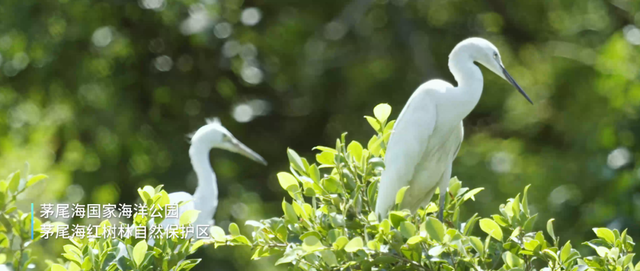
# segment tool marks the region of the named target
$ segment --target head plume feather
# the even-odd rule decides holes
[[[211,118],[207,118],[205,119],[207,124],[216,124],[220,125],[221,123],[220,119],[217,117],[213,117]]]
[[[190,144],[192,143],[192,139],[195,134],[195,132],[191,132],[191,133],[185,135],[185,137],[186,141]]]
[[[207,124],[212,124],[221,125],[221,122],[219,118],[217,117],[212,117],[210,118],[206,118],[205,120]],[[186,138],[189,143],[192,143],[192,139],[195,134],[197,130],[195,131],[190,133],[186,135]]]

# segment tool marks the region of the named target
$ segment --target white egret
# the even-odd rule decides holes
[[[412,95],[398,117],[386,149],[385,162],[386,168],[382,173],[376,207],[376,213],[384,218],[394,205],[397,192],[404,186],[409,186],[399,207],[416,211],[419,207],[427,205],[438,187],[441,191],[447,191],[452,169],[452,164],[463,140],[463,128],[462,121],[476,106],[481,96],[483,85],[483,78],[480,68],[473,62],[478,62],[510,83],[532,104],[531,100],[505,69],[497,48],[487,40],[480,38],[469,38],[457,44],[449,56],[448,66],[458,84],[457,88],[442,80],[431,80],[421,85]],[[439,220],[443,220],[443,209],[445,197],[441,195],[440,200]]]
[[[216,176],[211,166],[209,158],[209,152],[214,148],[222,149],[240,154],[266,166],[267,164],[266,160],[238,140],[223,126],[218,118],[207,119],[207,124],[198,129],[195,133],[189,135],[191,146],[189,150],[189,154],[192,166],[197,176],[198,184],[193,195],[183,191],[168,194],[171,204],[179,204],[182,202],[187,202],[179,208],[178,217],[188,210],[196,210],[200,211],[196,220],[192,225],[194,226],[194,232],[197,225],[211,226],[214,222],[213,217],[216,211],[218,203],[218,189]],[[179,219],[173,218],[168,218],[161,222],[162,229],[165,230],[171,225],[179,225]],[[124,257],[129,258],[126,247],[123,243],[118,243],[119,251],[117,258]],[[148,243],[152,246],[155,242],[151,237]],[[134,232],[132,227],[129,232]]]
[[[188,202],[179,208],[179,215],[188,210],[196,210],[200,211],[197,219],[192,225],[212,225],[214,216],[218,203],[218,189],[216,176],[211,166],[209,158],[209,152],[214,148],[222,149],[240,154],[266,166],[267,164],[266,160],[238,140],[223,126],[217,117],[211,120],[207,120],[207,124],[203,126],[190,136],[190,140],[191,146],[189,150],[189,154],[192,166],[197,176],[198,184],[193,195],[183,191],[170,193],[169,196],[171,204],[177,204],[181,202]],[[164,230],[172,224],[178,224],[178,219],[172,218],[163,220],[161,224]]]

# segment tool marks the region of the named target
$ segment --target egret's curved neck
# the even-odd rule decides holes
[[[198,217],[198,220],[202,220],[206,221],[212,218],[218,205],[218,192],[216,176],[211,166],[209,156],[210,148],[203,147],[195,144],[190,146],[189,153],[193,168],[197,176],[198,184],[193,196],[194,200],[194,204],[201,212]]]
[[[474,64],[474,62],[470,54],[464,50],[455,50],[455,48],[449,57],[449,68],[458,84],[458,86],[453,89],[454,95],[456,98],[456,104],[463,106],[469,111],[464,113],[463,119],[476,106],[482,93],[483,81],[483,76],[478,66]]]

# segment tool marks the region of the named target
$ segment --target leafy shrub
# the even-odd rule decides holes
[[[55,263],[50,261],[50,271],[106,270],[110,271],[121,270],[134,270],[138,271],[157,270],[188,271],[200,262],[200,259],[185,259],[190,255],[196,252],[198,248],[205,244],[205,240],[198,240],[180,237],[186,233],[184,228],[176,228],[176,236],[171,238],[161,238],[155,239],[152,246],[147,238],[137,238],[132,232],[128,238],[102,238],[98,239],[78,238],[71,238],[71,244],[64,245],[64,259],[60,259]],[[163,209],[170,202],[167,192],[162,189],[162,185],[155,187],[147,186],[137,189],[142,203],[147,206],[158,206]],[[133,224],[125,224],[121,222],[120,226],[133,230],[139,226],[147,227],[146,232],[150,233],[152,228],[163,221],[164,217],[157,217],[151,220],[149,215],[134,214]],[[197,219],[198,211],[192,210],[184,213],[180,216],[179,222],[181,226],[189,225]],[[112,226],[109,220],[103,220],[99,226],[98,235],[103,235],[102,230]]]
[[[39,230],[41,222],[37,217],[33,217],[33,226],[32,223],[32,217],[30,212],[25,213],[17,209],[16,204],[17,197],[25,191],[25,190],[39,181],[48,177],[45,175],[29,175],[29,166],[27,163],[24,170],[15,172],[9,175],[6,180],[0,180],[0,267],[5,267],[17,271],[30,269],[30,265],[36,259],[31,254],[30,246],[41,238]],[[32,225],[34,230],[32,235]]]
[[[374,109],[374,117],[365,117],[377,133],[370,139],[366,150],[357,140],[347,143],[345,133],[336,142],[335,148],[321,146],[314,148],[320,151],[316,156],[317,165],[299,156],[294,150],[288,150],[291,172],[281,172],[277,176],[281,186],[291,196],[291,200],[282,202],[283,216],[257,221],[247,221],[253,230],[246,236],[240,234],[236,225],[232,224],[227,235],[220,227],[214,227],[215,246],[244,244],[253,247],[253,259],[274,255],[278,258],[276,264],[289,266],[290,270],[528,270],[640,270],[640,266],[632,265],[634,240],[625,233],[605,228],[593,228],[598,238],[585,243],[596,251],[596,256],[583,257],[568,241],[562,244],[559,237],[554,235],[552,219],[547,222],[547,234],[532,229],[537,215],[530,212],[527,197],[527,190],[499,206],[499,213],[484,219],[475,214],[465,219],[460,218],[462,205],[476,196],[483,188],[468,189],[456,178],[451,179],[447,193],[438,193],[439,197],[446,196],[445,224],[435,218],[439,207],[434,201],[414,214],[398,208],[398,203],[385,219],[378,219],[374,212],[380,174],[383,169],[384,146],[390,135],[393,122],[386,122],[392,108],[383,103]],[[401,202],[407,186],[398,192],[395,203]],[[486,237],[474,236],[476,225],[485,233]]]
[[[583,257],[568,241],[561,243],[560,238],[553,233],[553,218],[547,222],[546,232],[533,230],[536,217],[529,209],[527,194],[528,186],[524,191],[499,206],[497,214],[482,219],[478,214],[462,219],[461,211],[465,203],[474,198],[483,188],[468,189],[456,178],[451,179],[446,193],[437,192],[438,197],[446,197],[444,209],[444,224],[435,217],[440,207],[434,202],[414,213],[398,208],[407,187],[400,190],[396,197],[396,207],[384,218],[378,218],[373,210],[377,195],[377,184],[384,166],[383,157],[393,124],[388,118],[392,109],[385,103],[374,108],[374,117],[365,117],[376,133],[368,142],[366,150],[358,141],[347,142],[344,133],[334,147],[317,146],[316,163],[311,163],[291,149],[287,150],[291,171],[277,173],[280,185],[292,198],[282,202],[283,216],[257,221],[246,221],[251,234],[243,235],[238,224],[231,223],[227,232],[216,226],[211,227],[211,239],[204,240],[182,239],[157,239],[152,246],[146,239],[72,239],[70,244],[64,246],[64,258],[50,263],[49,270],[189,270],[199,263],[199,259],[186,259],[201,246],[211,244],[215,246],[248,246],[253,248],[253,260],[271,256],[277,257],[276,265],[285,265],[291,270],[529,270],[569,270],[573,271],[594,270],[640,270],[640,264],[633,266],[633,239],[625,233],[605,228],[593,228],[597,238],[583,244],[595,249],[596,255]],[[10,261],[15,270],[24,270],[30,261],[28,236],[25,230],[30,223],[30,218],[12,206],[16,196],[32,183],[42,179],[43,175],[29,177],[24,188],[19,188],[20,173],[16,172],[0,183],[0,220],[0,263]],[[169,202],[168,195],[161,187],[146,186],[138,190],[142,203],[164,207]],[[150,219],[139,215],[134,217],[134,226],[149,226],[161,222],[163,218]],[[198,212],[187,212],[180,217],[180,224],[186,225],[195,221]],[[9,241],[16,239],[18,246],[9,246]],[[34,242],[40,238],[40,232],[36,229]],[[478,237],[476,228],[487,235]],[[111,225],[106,219],[101,225]]]

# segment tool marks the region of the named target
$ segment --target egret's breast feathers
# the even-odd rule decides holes
[[[432,142],[431,141],[420,160],[422,162],[417,165],[414,173],[409,184],[411,188],[406,192],[403,204],[403,207],[415,210],[430,200],[437,187],[441,187],[441,183],[447,181],[450,177],[450,173],[449,169],[462,140],[461,135],[461,125],[456,125],[454,129],[438,130],[443,127],[436,127],[436,131],[432,134],[432,139],[444,139],[444,142]]]
[[[427,89],[421,88],[415,91],[403,109],[398,118],[388,144],[385,159],[386,168],[382,175],[379,187],[379,191],[376,209],[379,214],[385,215],[395,202],[395,196],[400,188],[408,186],[410,182],[421,157],[423,156],[436,123],[437,115],[436,105],[432,97],[433,93]]]

